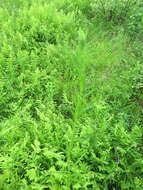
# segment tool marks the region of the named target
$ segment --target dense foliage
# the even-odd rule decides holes
[[[143,190],[143,184],[143,62],[143,0],[137,0],[23,0],[0,0],[0,190]]]

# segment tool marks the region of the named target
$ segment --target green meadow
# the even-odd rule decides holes
[[[143,0],[138,0],[17,0],[0,0],[0,190],[143,190]]]

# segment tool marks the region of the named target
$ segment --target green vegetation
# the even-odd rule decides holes
[[[143,190],[143,61],[143,0],[137,0],[24,0],[0,0],[0,190]]]

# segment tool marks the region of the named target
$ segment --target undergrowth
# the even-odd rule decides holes
[[[143,57],[142,51],[143,13],[143,2],[131,0],[106,1],[100,0],[18,0],[1,0],[0,5],[0,190],[143,190],[143,184],[143,107],[143,67],[142,63]]]

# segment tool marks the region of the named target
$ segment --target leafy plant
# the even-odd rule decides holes
[[[46,0],[1,0],[0,9],[0,190],[115,190],[143,190],[143,161],[142,138],[143,134],[142,125],[143,92],[142,67],[142,6],[141,1],[127,0],[110,1],[94,0]]]

